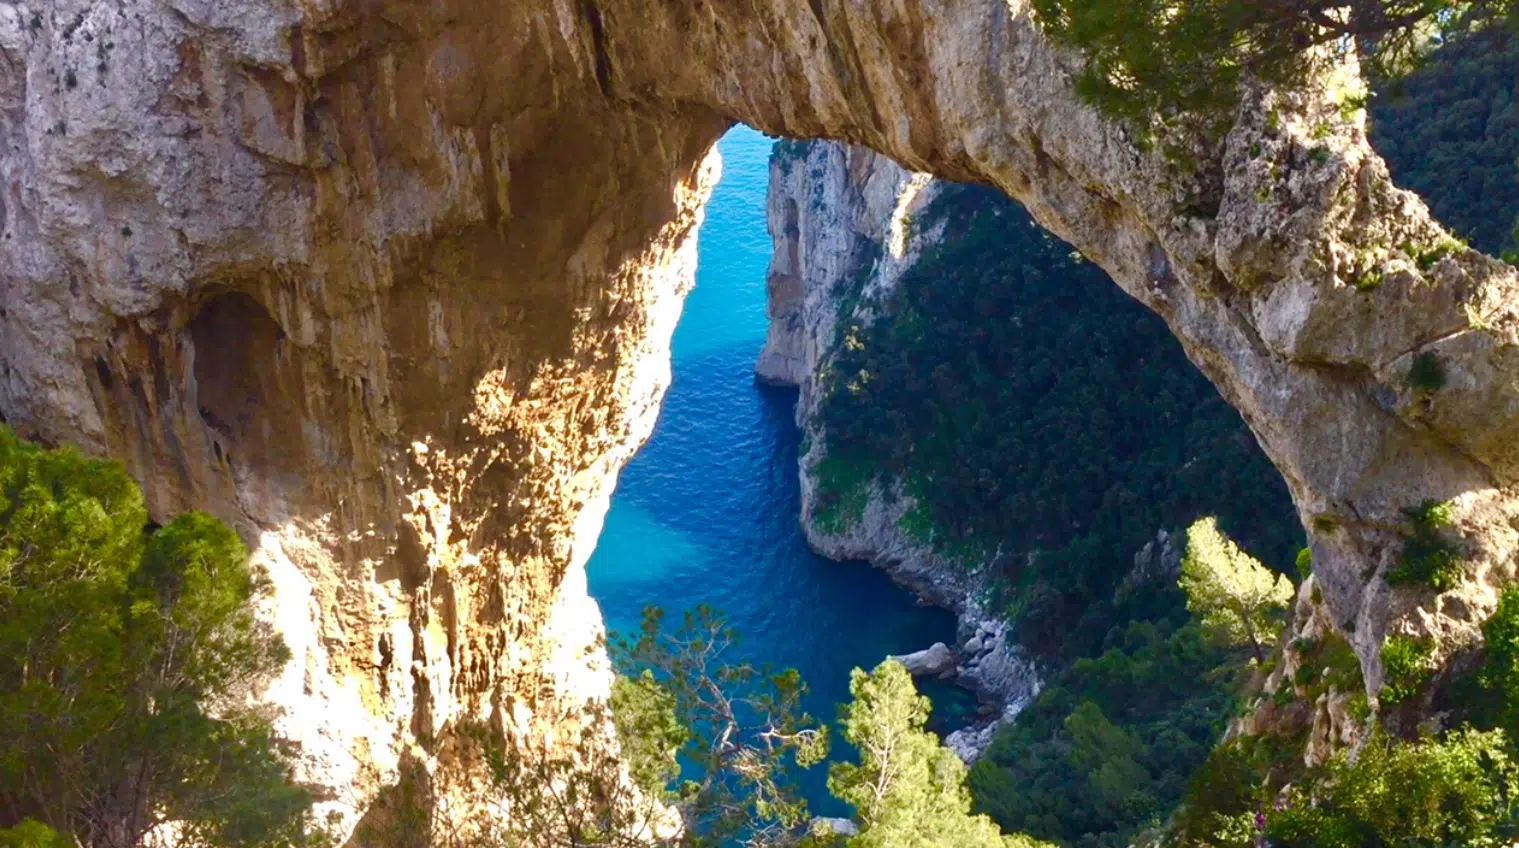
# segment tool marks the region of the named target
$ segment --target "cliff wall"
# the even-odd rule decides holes
[[[1009,720],[1037,694],[1040,683],[1032,663],[1014,645],[1005,622],[983,611],[985,588],[981,571],[947,559],[904,531],[902,519],[915,503],[896,483],[871,482],[858,520],[836,525],[819,518],[816,466],[826,455],[826,434],[816,412],[828,388],[830,361],[844,340],[839,327],[852,318],[874,320],[906,271],[943,235],[944,222],[924,215],[943,185],[926,174],[909,172],[888,158],[868,150],[826,141],[800,145],[783,142],[772,160],[766,212],[774,249],[767,277],[769,333],[755,369],[759,379],[800,388],[796,417],[805,449],[799,461],[802,496],[802,527],[811,547],[834,560],[868,560],[925,601],[955,611],[960,622],[957,646],[929,674],[951,678],[974,691],[999,720]],[[996,720],[952,732],[946,741],[969,761],[979,756],[991,739]]]
[[[303,755],[304,773],[351,822],[393,781],[401,761],[446,758],[457,722],[475,717],[526,743],[563,739],[607,683],[581,570],[617,471],[647,430],[667,373],[667,341],[691,267],[713,142],[734,119],[780,135],[830,137],[874,148],[918,171],[998,185],[1165,319],[1198,365],[1243,414],[1293,490],[1332,620],[1351,635],[1373,693],[1382,683],[1378,647],[1389,630],[1437,634],[1445,646],[1470,641],[1514,571],[1519,373],[1515,270],[1472,251],[1451,249],[1417,197],[1396,189],[1333,84],[1293,95],[1252,92],[1223,144],[1194,143],[1188,164],[1141,148],[1073,96],[1074,58],[1043,40],[1024,1],[864,4],[836,0],[527,2],[61,0],[0,7],[0,413],[25,434],[124,458],[158,515],[204,507],[238,524],[278,587],[270,611],[297,657],[271,696]],[[1401,552],[1407,506],[1450,499],[1467,563],[1463,586],[1444,596],[1382,580]],[[1413,363],[1435,361],[1443,379],[1435,391],[1408,380]]]

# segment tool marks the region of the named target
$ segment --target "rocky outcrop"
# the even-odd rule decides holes
[[[1512,268],[1471,251],[1450,249],[1420,200],[1393,187],[1339,83],[1292,95],[1252,91],[1222,144],[1174,139],[1188,154],[1143,149],[1073,96],[1074,58],[1043,40],[1024,0],[864,4],[836,0],[491,2],[62,0],[0,6],[0,413],[25,434],[124,458],[159,517],[193,505],[236,521],[275,577],[270,613],[296,654],[273,695],[303,756],[303,773],[351,822],[396,776],[400,760],[446,760],[458,719],[480,718],[511,740],[568,739],[585,705],[606,692],[594,611],[579,573],[619,466],[646,432],[665,377],[667,340],[689,272],[712,141],[735,119],[775,134],[845,139],[937,176],[995,183],[1167,321],[1192,358],[1241,412],[1286,479],[1311,537],[1316,572],[1335,627],[1351,635],[1372,692],[1382,681],[1377,647],[1391,629],[1437,636],[1442,647],[1472,640],[1514,571],[1519,405],[1519,282]],[[1452,602],[1382,580],[1402,550],[1406,506],[1452,500],[1453,528],[1469,566]]]
[[[892,655],[887,658],[900,662],[913,677],[945,678],[953,674],[958,663],[956,654],[944,642],[939,642],[926,649],[903,655]]]
[[[835,326],[843,300],[859,301],[867,290],[887,289],[915,259],[919,247],[911,234],[911,215],[929,202],[934,195],[928,175],[910,173],[888,158],[865,149],[830,143],[783,142],[771,162],[766,206],[773,251],[767,274],[768,337],[756,363],[756,375],[765,382],[804,389],[799,415],[809,407],[813,396],[811,379],[835,342]]]
[[[504,738],[541,745],[568,738],[611,684],[597,612],[582,575],[619,468],[651,429],[668,375],[668,343],[695,268],[697,225],[718,168],[710,144],[727,123],[708,109],[634,109],[600,94],[594,41],[583,17],[549,27],[540,7],[452,9],[335,3],[309,7],[254,3],[68,2],[0,9],[0,412],[24,434],[121,457],[142,484],[155,519],[192,507],[210,510],[236,524],[273,580],[266,609],[294,656],[267,694],[323,807],[352,828],[407,773],[432,773],[455,758],[453,727],[478,721]]]
[[[911,173],[883,155],[837,143],[817,142],[802,146],[783,143],[772,158],[766,211],[774,248],[767,278],[770,330],[755,370],[761,379],[799,387],[796,419],[808,448],[800,458],[803,529],[812,548],[833,559],[869,560],[927,602],[955,611],[961,620],[958,647],[941,644],[899,658],[915,677],[950,679],[976,693],[993,715],[1008,721],[1035,696],[1040,684],[1032,663],[1008,636],[1006,624],[984,613],[980,600],[985,594],[979,569],[950,561],[902,529],[915,501],[895,483],[871,482],[859,518],[827,527],[818,517],[816,466],[825,455],[826,435],[817,413],[833,357],[842,341],[839,324],[850,319],[873,320],[904,274],[941,238],[945,223],[929,213],[943,185],[924,174]],[[971,762],[987,747],[999,721],[993,719],[951,734],[956,750]]]
[[[1358,746],[1367,737],[1371,726],[1371,713],[1359,671],[1342,635],[1335,628],[1333,618],[1325,606],[1316,578],[1311,576],[1303,582],[1291,609],[1291,619],[1275,664],[1260,682],[1260,692],[1248,714],[1232,723],[1228,736],[1270,734],[1289,740],[1286,750],[1300,750],[1303,763],[1311,767],[1324,764],[1339,749]]]

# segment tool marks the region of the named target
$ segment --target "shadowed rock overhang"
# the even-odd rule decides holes
[[[1252,92],[1222,143],[1169,139],[1186,157],[1146,150],[1074,97],[1075,59],[1045,42],[1019,0],[852,2],[848,0],[574,0],[276,3],[130,0],[0,8],[0,413],[24,433],[121,457],[142,482],[156,515],[203,507],[235,521],[269,567],[277,589],[269,611],[297,656],[269,697],[289,710],[281,728],[302,744],[304,778],[327,787],[335,808],[358,815],[420,741],[436,757],[456,719],[482,718],[516,739],[545,738],[606,694],[607,672],[581,570],[618,469],[648,432],[668,375],[668,340],[694,265],[695,231],[716,169],[708,150],[733,120],[779,135],[833,138],[871,147],[916,170],[999,186],[1166,320],[1193,360],[1241,412],[1287,481],[1311,539],[1316,574],[1336,625],[1351,635],[1373,691],[1381,680],[1377,649],[1390,629],[1470,638],[1514,573],[1519,373],[1514,269],[1451,243],[1417,197],[1395,188],[1366,138],[1363,113],[1342,109],[1335,79],[1305,93]],[[1453,499],[1468,579],[1443,599],[1381,579],[1400,554],[1408,506]]]

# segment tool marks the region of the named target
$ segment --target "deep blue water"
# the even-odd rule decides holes
[[[704,603],[720,609],[742,637],[741,651],[758,662],[798,669],[813,691],[806,706],[813,715],[832,721],[838,704],[848,700],[848,674],[853,667],[873,668],[886,654],[907,652],[952,639],[955,619],[945,611],[919,606],[908,592],[865,563],[836,563],[810,552],[799,528],[798,435],[792,421],[796,392],[758,386],[751,369],[765,338],[765,276],[770,250],[764,210],[770,140],[754,130],[739,126],[720,141],[724,169],[701,231],[697,287],[689,298],[673,341],[673,381],[651,440],[622,473],[599,543],[588,567],[591,592],[600,603],[611,631],[635,632],[646,604],[662,606],[675,621],[681,612]],[[839,815],[845,812],[824,790],[822,766],[809,773],[806,788],[815,813]],[[940,687],[927,693],[964,709],[965,699]]]

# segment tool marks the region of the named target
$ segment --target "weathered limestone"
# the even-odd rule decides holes
[[[947,741],[969,762],[979,757],[989,744],[1000,720],[1011,720],[1039,691],[1040,681],[1031,661],[1010,637],[1006,623],[986,614],[979,600],[985,595],[982,574],[944,558],[902,530],[902,518],[914,505],[913,498],[894,484],[872,483],[860,518],[842,527],[824,527],[816,513],[818,483],[811,470],[824,456],[827,438],[816,412],[826,390],[819,384],[840,344],[836,323],[842,318],[874,319],[874,309],[894,291],[904,273],[941,239],[945,222],[924,214],[942,188],[942,183],[908,171],[883,155],[837,143],[819,142],[772,162],[766,210],[774,247],[768,278],[770,330],[755,370],[762,379],[796,385],[800,391],[795,417],[809,448],[800,459],[803,528],[811,547],[831,558],[868,560],[926,601],[956,612],[962,635],[955,650],[934,647],[902,659],[915,676],[948,677],[974,692],[996,718],[952,733]],[[899,489],[887,497],[886,485]]]
[[[1429,261],[1444,236],[1417,198],[1393,188],[1356,115],[1345,120],[1330,90],[1298,96],[1254,95],[1223,146],[1194,145],[1192,166],[1144,151],[1072,96],[1072,59],[1041,39],[1022,0],[932,2],[529,0],[519,2],[58,0],[0,7],[0,413],[24,433],[122,457],[142,481],[156,515],[201,506],[237,522],[277,578],[273,614],[298,650],[275,695],[305,756],[305,774],[353,817],[394,777],[399,760],[445,755],[456,718],[483,717],[511,737],[550,739],[606,687],[593,641],[599,625],[578,574],[617,469],[649,427],[711,170],[703,158],[730,119],[775,133],[838,138],[876,149],[919,171],[996,183],[1168,321],[1192,357],[1242,413],[1287,480],[1307,526],[1327,610],[1352,637],[1373,691],[1382,679],[1375,651],[1390,628],[1469,640],[1513,573],[1519,367],[1514,269],[1468,250]],[[1380,580],[1398,553],[1405,506],[1450,498],[1473,567],[1454,604]],[[1437,354],[1447,379],[1436,392],[1419,391],[1405,380],[1415,356]]]
[[[953,675],[957,662],[956,653],[941,641],[926,649],[903,655],[895,655],[888,657],[901,663],[913,677],[943,678]]]
[[[448,756],[450,728],[460,720],[483,720],[511,739],[573,738],[575,718],[610,686],[597,611],[582,574],[618,469],[650,430],[668,375],[668,342],[695,267],[695,232],[718,169],[706,153],[727,122],[706,109],[634,107],[600,95],[590,26],[580,13],[536,7],[329,4],[303,8],[257,3],[64,2],[0,8],[0,411],[24,433],[122,457],[142,483],[156,517],[202,507],[236,523],[274,579],[268,609],[295,656],[269,693],[301,754],[301,777],[322,790],[322,801],[351,825],[411,759],[429,766]]]

